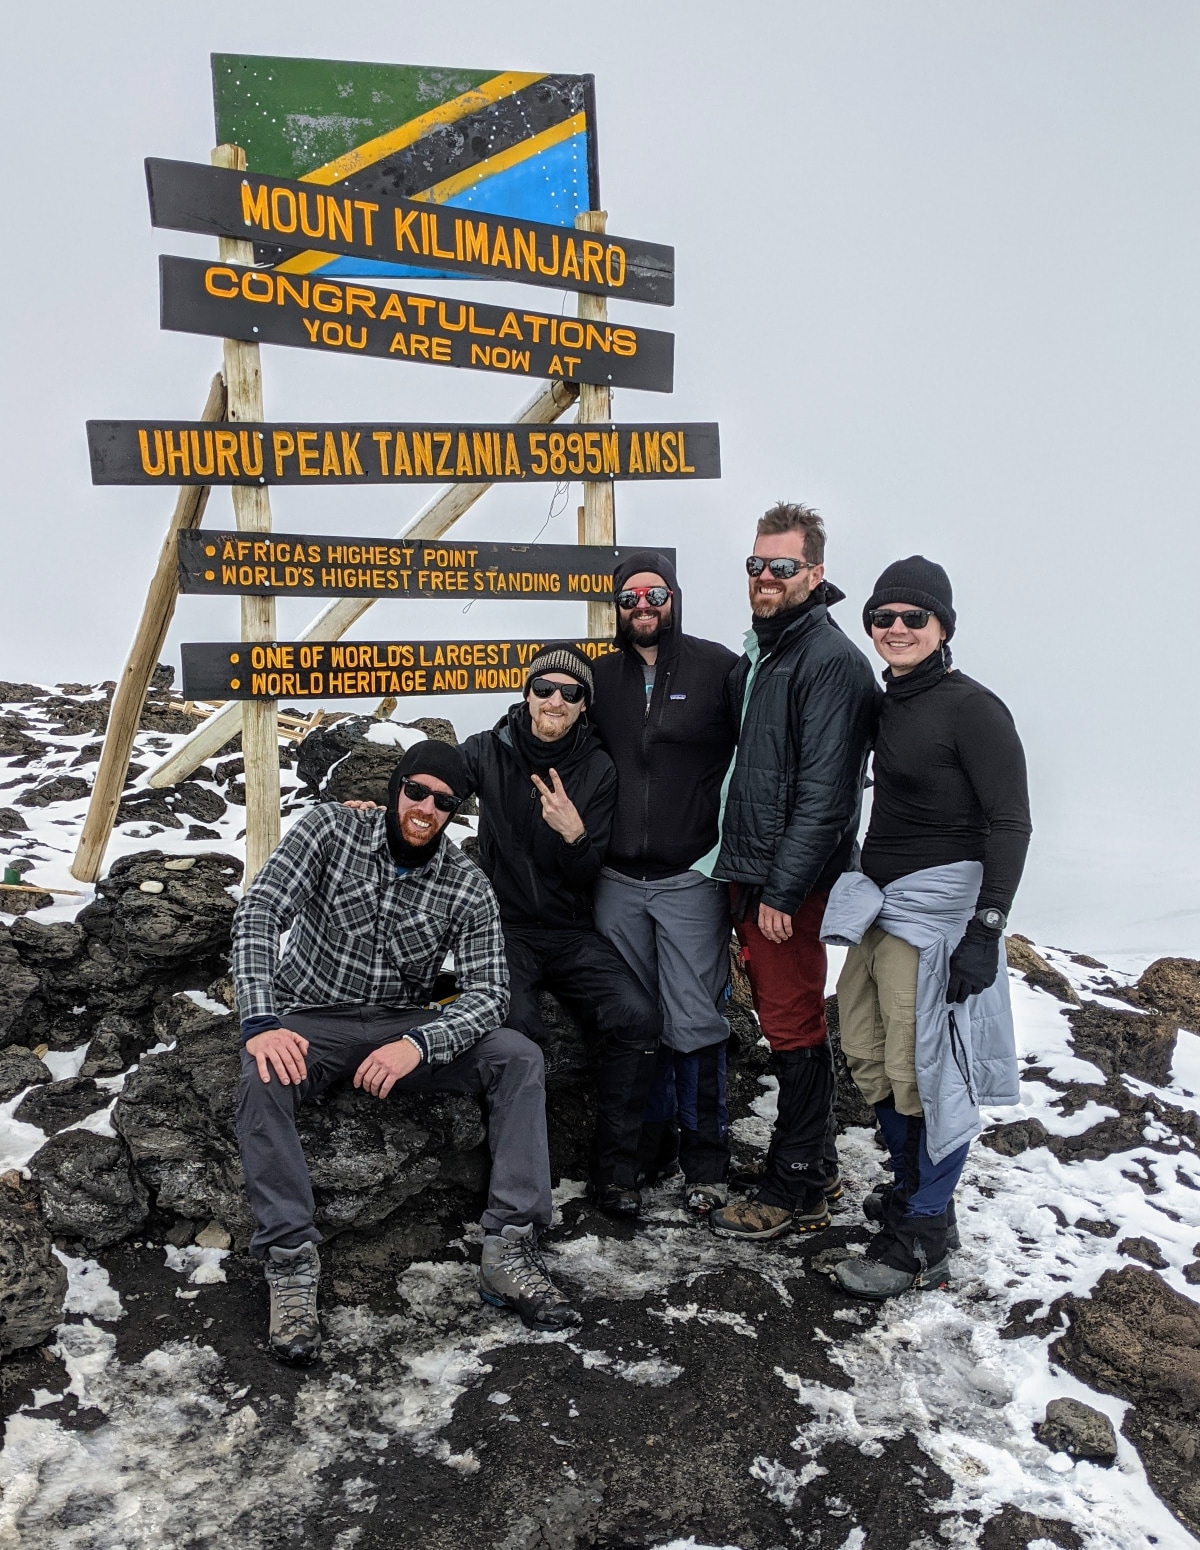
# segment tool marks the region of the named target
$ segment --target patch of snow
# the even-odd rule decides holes
[[[226,1274],[220,1263],[229,1253],[228,1249],[204,1248],[193,1245],[180,1248],[168,1244],[164,1246],[167,1268],[187,1276],[189,1283],[197,1286],[225,1282]]]
[[[125,1316],[119,1295],[111,1285],[109,1274],[96,1260],[72,1257],[55,1248],[53,1252],[66,1269],[68,1276],[68,1287],[64,1303],[64,1312],[88,1315],[103,1321],[114,1321]]]
[[[0,1173],[16,1169],[28,1176],[28,1161],[47,1139],[45,1132],[38,1126],[16,1120],[13,1116],[15,1111],[31,1088],[25,1088],[0,1106]]]
[[[48,1051],[42,1058],[44,1063],[51,1072],[53,1080],[58,1081],[78,1076],[85,1060],[89,1041],[85,1042],[75,1049],[67,1051]]]
[[[192,989],[183,993],[196,1005],[205,1010],[224,1017],[231,1015],[229,1008],[223,1003],[201,991]]]

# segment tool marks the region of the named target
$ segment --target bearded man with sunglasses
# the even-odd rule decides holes
[[[779,1080],[777,1115],[761,1181],[752,1197],[712,1212],[712,1227],[723,1235],[754,1240],[826,1227],[830,1220],[828,1202],[840,1193],[833,1108],[836,1085],[825,1019],[826,952],[818,934],[829,890],[853,859],[877,693],[866,657],[839,631],[828,610],[845,595],[824,580],[824,527],[818,514],[806,506],[780,502],[759,520],[753,555],[746,562],[753,619],[732,683],[741,719],[738,751],[727,786],[719,850],[711,871],[730,885],[733,918],[742,947],[762,1031],[770,1045]]]
[[[737,657],[723,645],[682,633],[682,590],[669,557],[647,549],[625,557],[613,572],[617,650],[594,664],[597,691],[595,721],[617,771],[617,808],[605,866],[595,888],[597,928],[618,948],[663,1012],[663,1033],[656,1076],[643,1124],[641,1174],[649,1183],[683,1169],[685,1205],[701,1216],[726,1202],[729,1151],[724,1062],[729,1030],[721,1009],[729,978],[730,919],[727,888],[694,867],[717,841],[721,786],[736,743],[736,720],[727,682]]]
[[[844,1260],[833,1272],[845,1290],[873,1300],[945,1284],[958,1237],[952,1198],[984,1105],[1011,1105],[1019,1100],[1015,1042],[1003,956],[1003,935],[1032,834],[1023,749],[1009,710],[994,694],[953,667],[948,645],[957,624],[950,581],[943,567],[916,554],[885,569],[863,611],[864,626],[887,667],[873,767],[875,793],[859,873],[845,875],[833,888],[822,929],[823,939],[850,947],[838,984],[842,1048],[863,1098],[873,1105],[891,1160],[892,1182],[868,1195],[863,1211],[882,1225],[863,1258]]]
[[[488,881],[442,833],[470,786],[459,751],[441,742],[423,741],[407,751],[392,776],[386,810],[364,813],[323,805],[299,818],[247,890],[234,916],[232,967],[244,1048],[236,1111],[239,1147],[254,1226],[250,1253],[264,1262],[271,1300],[269,1347],[285,1363],[310,1362],[321,1345],[317,1301],[320,1266],[311,1182],[295,1124],[299,1104],[352,1072],[354,1085],[382,1102],[393,1092],[470,1094],[487,1098],[492,1165],[480,1278],[483,1299],[516,1310],[529,1327],[553,1331],[580,1322],[549,1278],[536,1241],[552,1215],[541,1052],[525,1036],[503,1025],[509,1001],[500,912]],[[442,1009],[431,1005],[435,982],[449,952],[454,958],[458,996]]]
[[[568,642],[545,646],[529,667],[524,696],[491,731],[471,735],[460,748],[469,779],[480,800],[480,862],[496,892],[502,918],[512,998],[508,1022],[541,1045],[550,1039],[538,1005],[541,990],[549,990],[598,1038],[595,1130],[592,1145],[590,1194],[602,1211],[636,1217],[642,1204],[637,1187],[640,1123],[653,1075],[661,1028],[659,1009],[615,947],[595,929],[592,894],[612,837],[618,777],[587,715],[594,696],[593,665]]]

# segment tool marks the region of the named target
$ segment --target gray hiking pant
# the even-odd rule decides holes
[[[730,916],[728,886],[692,870],[650,882],[631,878],[605,867],[594,890],[594,918],[598,930],[618,949],[647,991],[659,1001],[663,1017],[662,1043],[676,1052],[689,1053],[727,1041],[730,1028],[719,1009],[729,978]]]
[[[322,1240],[315,1223],[311,1181],[295,1123],[300,1105],[338,1080],[352,1075],[371,1050],[395,1041],[438,1014],[429,1011],[380,1007],[333,1007],[286,1013],[285,1026],[309,1041],[306,1081],[285,1087],[273,1074],[267,1084],[260,1079],[254,1058],[242,1050],[242,1072],[237,1095],[237,1134],[248,1196],[256,1227],[250,1246],[253,1256],[265,1259],[270,1246],[293,1247]],[[425,1061],[393,1087],[392,1093],[453,1093],[486,1097],[489,1114],[488,1137],[492,1160],[488,1204],[481,1220],[486,1232],[497,1233],[506,1225],[534,1224],[539,1232],[550,1224],[552,1208],[546,1129],[543,1056],[539,1048],[522,1034],[501,1026],[448,1064],[431,1066]],[[364,1093],[363,1103],[381,1102]]]

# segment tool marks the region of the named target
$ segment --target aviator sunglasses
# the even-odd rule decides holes
[[[662,608],[672,595],[672,590],[664,585],[624,589],[617,594],[616,600],[619,607],[626,610],[634,609],[642,600],[651,607]]]
[[[556,691],[560,693],[564,703],[575,704],[583,698],[585,691],[584,686],[578,683],[559,683],[540,676],[532,680],[529,687],[538,699],[550,699]]]
[[[905,627],[914,631],[923,629],[929,622],[931,615],[929,611],[921,609],[912,609],[901,612],[885,609],[873,610],[869,616],[872,627],[884,631],[890,629],[897,619],[901,620]]]
[[[815,562],[802,562],[790,557],[779,557],[768,560],[758,556],[749,556],[745,562],[747,574],[753,578],[760,577],[765,567],[769,569],[772,577],[780,581],[793,578],[801,569],[814,568]]]
[[[459,805],[460,799],[451,793],[437,791],[416,780],[404,779],[401,788],[406,798],[415,803],[423,802],[427,797],[432,797],[437,810],[444,813],[453,813]]]

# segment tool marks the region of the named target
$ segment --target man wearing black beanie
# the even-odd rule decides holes
[[[863,625],[888,667],[874,753],[873,809],[862,851],[862,872],[847,874],[834,886],[822,927],[822,939],[850,947],[837,987],[842,1046],[856,1083],[875,1112],[891,1158],[892,1182],[869,1195],[863,1209],[882,1226],[862,1259],[845,1259],[834,1272],[844,1289],[873,1300],[945,1283],[958,1237],[952,1199],[983,1104],[1009,1104],[1018,1100],[1015,1046],[1002,961],[1004,928],[1021,875],[1031,832],[1024,755],[1011,715],[996,695],[952,667],[950,644],[957,622],[949,576],[940,565],[916,554],[885,569],[863,611]]]
[[[443,834],[447,821],[471,788],[459,750],[429,739],[407,750],[392,777],[386,810],[362,813],[324,804],[300,817],[247,890],[235,914],[232,966],[244,1048],[236,1114],[239,1146],[255,1228],[250,1253],[263,1260],[271,1295],[270,1350],[284,1362],[309,1362],[319,1349],[317,1231],[310,1178],[296,1128],[297,1106],[343,1076],[380,1101],[401,1083],[405,1092],[470,1094],[487,1098],[492,1165],[480,1281],[484,1300],[516,1310],[530,1328],[561,1329],[579,1320],[551,1283],[535,1240],[552,1219],[542,1056],[535,1044],[503,1024],[510,1000],[499,909],[489,882]],[[435,982],[448,955],[453,954],[458,995],[442,1009],[433,1004]]]

